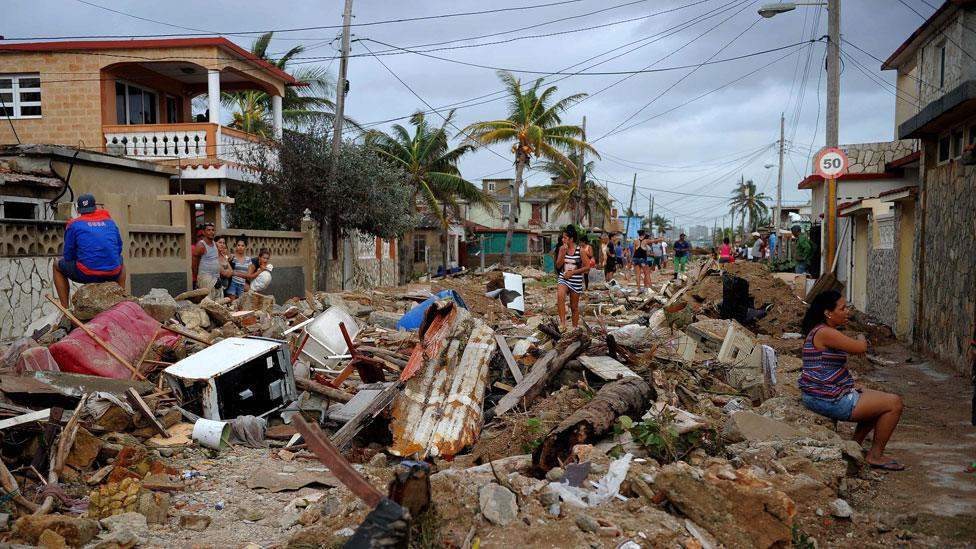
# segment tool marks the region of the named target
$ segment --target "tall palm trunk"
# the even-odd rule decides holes
[[[412,233],[404,235],[399,241],[398,249],[399,279],[399,283],[404,284],[408,283],[413,274],[414,243]],[[410,200],[409,211],[412,219],[416,214],[416,202],[418,191],[415,186],[415,190]]]
[[[449,221],[444,224],[443,231],[442,257],[445,273],[449,272],[449,254],[450,238],[449,231],[450,225]],[[447,220],[447,209],[445,203],[442,207],[442,212],[445,220]]]
[[[525,153],[519,150],[517,156],[516,172],[514,184],[511,190],[512,198],[507,226],[503,260],[503,264],[506,266],[511,266],[513,234],[518,216],[519,204],[519,191],[521,187],[524,169],[526,162]]]

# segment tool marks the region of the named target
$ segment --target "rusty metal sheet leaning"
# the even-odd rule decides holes
[[[424,360],[393,404],[391,428],[394,440],[390,450],[395,455],[424,459],[430,456],[453,456],[475,442],[480,434],[483,416],[483,403],[488,377],[489,363],[497,348],[493,330],[482,320],[472,317],[467,310],[455,307],[444,321],[449,324],[449,330],[437,332],[444,335],[435,339],[424,338]],[[426,352],[432,349],[436,350],[431,355]]]

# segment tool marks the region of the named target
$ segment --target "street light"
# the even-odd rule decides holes
[[[827,80],[826,133],[826,147],[833,148],[838,147],[839,119],[840,66],[840,24],[841,0],[829,0],[825,2],[797,2],[766,4],[757,11],[761,17],[768,18],[793,10],[798,6],[826,6],[828,11]],[[827,184],[825,216],[826,228],[826,245],[825,264],[828,269],[833,266],[836,247],[836,179],[828,179]]]

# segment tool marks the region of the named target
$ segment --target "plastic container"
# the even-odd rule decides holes
[[[404,329],[409,331],[418,330],[423,321],[425,313],[431,304],[436,300],[451,299],[460,306],[467,309],[467,307],[460,295],[455,290],[445,290],[419,304],[405,314],[398,322],[396,326],[397,329]]]
[[[230,423],[219,421],[215,421],[201,418],[196,421],[192,433],[192,439],[203,446],[209,448],[220,451],[226,448],[228,444],[231,431],[231,427]]]
[[[251,291],[260,292],[265,289],[271,284],[272,278],[273,264],[268,264],[265,271],[261,272],[251,283]]]
[[[302,350],[302,354],[323,365],[329,356],[343,355],[347,353],[348,347],[343,337],[339,326],[340,322],[344,324],[351,339],[355,339],[359,331],[359,327],[355,319],[344,309],[340,307],[333,306],[319,315],[304,328],[309,337]]]

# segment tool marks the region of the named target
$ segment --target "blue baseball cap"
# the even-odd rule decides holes
[[[84,194],[79,196],[77,200],[77,206],[78,212],[83,214],[90,213],[94,212],[97,208],[94,195],[89,194]]]

